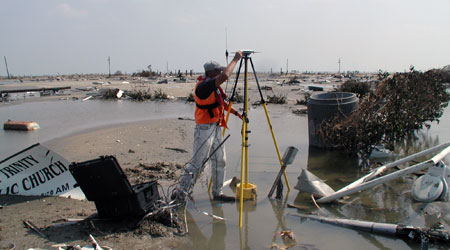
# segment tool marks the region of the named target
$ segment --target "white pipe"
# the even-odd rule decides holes
[[[402,176],[420,171],[432,166],[436,164],[443,159],[446,155],[450,153],[450,146],[449,146],[438,154],[434,156],[431,160],[425,161],[420,163],[398,171],[389,174],[367,182],[358,185],[352,188],[338,191],[331,195],[322,198],[316,201],[319,203],[324,203],[332,201],[340,198],[344,196],[350,195],[355,193],[375,186],[392,180]]]
[[[362,177],[337,191],[335,192],[339,192],[345,190],[350,189],[363,183],[373,179],[381,174],[388,169],[410,161],[420,157],[425,156],[429,154],[447,147],[450,146],[450,141],[433,147],[422,151],[403,158],[393,162],[387,164],[377,168],[368,174]]]
[[[447,148],[443,150],[438,154],[434,156],[431,160],[436,164],[445,158],[450,152],[450,147],[447,147]]]

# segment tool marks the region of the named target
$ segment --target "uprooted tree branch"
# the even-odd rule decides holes
[[[391,149],[398,142],[414,134],[414,132],[425,127],[429,128],[432,121],[438,121],[450,99],[450,95],[446,91],[444,83],[444,72],[437,70],[431,70],[424,73],[414,70],[413,66],[408,73],[397,73],[390,77],[387,73],[379,74],[380,81],[374,91],[370,92],[361,100],[359,108],[347,117],[338,113],[334,118],[323,122],[319,132],[322,139],[328,147],[352,154],[360,153],[364,156],[369,156],[374,145],[384,144]]]

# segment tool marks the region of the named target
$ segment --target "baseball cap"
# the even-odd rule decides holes
[[[220,64],[215,61],[209,61],[204,64],[205,73],[206,72],[211,71],[216,69],[218,70],[222,70],[226,67],[221,66]]]

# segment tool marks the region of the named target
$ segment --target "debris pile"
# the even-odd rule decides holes
[[[151,93],[150,88],[146,89],[143,90],[141,89],[136,89],[131,91],[127,91],[126,94],[129,97],[134,100],[138,101],[142,101],[149,100],[152,98],[152,94]]]
[[[294,105],[307,105],[307,103],[311,95],[310,93],[306,93],[303,95],[303,99],[302,100],[296,99],[296,104]]]
[[[141,184],[153,180],[158,180],[162,179],[175,180],[179,177],[183,169],[182,165],[173,163],[165,162],[156,162],[154,163],[139,163],[136,167],[132,168],[125,169],[124,171],[131,184]]]
[[[129,91],[126,92],[126,95],[130,98],[137,101],[156,100],[165,100],[169,99],[169,96],[161,89],[154,90],[152,95],[150,88],[142,90],[143,89],[136,89]]]
[[[169,99],[167,94],[163,91],[161,90],[163,89],[157,89],[159,90],[155,90],[153,95],[152,98],[152,99],[156,99],[163,100]]]
[[[267,96],[267,103],[280,104],[286,104],[287,102],[287,95],[280,94],[278,95],[274,94],[273,96]]]
[[[389,78],[387,73],[378,75],[382,80],[373,92],[369,93],[362,101],[358,110],[348,116],[338,114],[327,122],[323,122],[319,132],[322,139],[330,148],[353,154],[361,152],[363,157],[370,155],[373,145],[384,144],[389,148],[393,147],[394,143],[413,135],[415,131],[431,125],[427,122],[438,121],[450,99],[450,95],[446,92],[441,71],[431,70],[424,73],[416,71],[412,66],[409,73],[397,73]]]
[[[232,97],[231,96],[231,101],[233,101],[233,103],[243,103],[244,101],[244,96],[240,94],[239,90],[236,90],[236,91]],[[250,98],[247,100],[250,101]]]
[[[110,88],[109,88],[105,90],[102,96],[105,99],[120,99],[122,97],[123,91],[119,89],[115,88],[116,89]]]
[[[190,94],[189,92],[189,94],[186,98],[186,102],[195,102],[194,95],[192,91]]]
[[[153,215],[147,217],[139,224],[138,228],[134,232],[135,235],[144,235],[148,234],[154,237],[165,237],[172,236],[178,232],[178,228],[182,226],[181,223],[180,218],[178,218],[176,213],[171,213],[169,209],[163,209]]]

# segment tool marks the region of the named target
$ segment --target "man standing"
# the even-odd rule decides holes
[[[223,139],[222,136],[221,127],[226,127],[226,123],[224,117],[224,111],[228,109],[228,105],[225,100],[226,96],[220,85],[226,81],[231,75],[237,63],[243,55],[241,51],[238,51],[231,62],[225,67],[223,67],[215,61],[210,61],[204,64],[205,75],[200,76],[194,90],[194,97],[196,105],[195,112],[195,117],[196,125],[194,133],[194,141],[193,156],[191,160],[187,165],[184,173],[181,177],[173,197],[184,201],[192,191],[196,181],[201,172],[205,160],[214,149],[215,153],[210,158],[212,177],[212,192],[214,200],[227,201],[235,201],[235,197],[224,195],[222,188],[225,176],[226,157],[224,144],[218,148]],[[242,116],[232,109],[231,112],[242,119]]]

